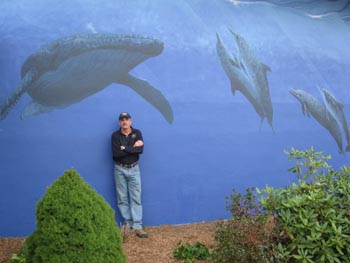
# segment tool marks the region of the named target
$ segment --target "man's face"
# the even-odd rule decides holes
[[[122,129],[127,129],[131,127],[132,121],[130,118],[123,118],[119,120],[119,124]]]

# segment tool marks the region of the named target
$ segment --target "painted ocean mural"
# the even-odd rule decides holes
[[[283,151],[292,148],[304,149],[312,147],[333,156],[332,165],[337,167],[349,162],[349,148],[350,92],[348,85],[350,78],[350,9],[348,1],[292,1],[288,0],[254,1],[215,0],[209,1],[189,0],[169,1],[154,0],[48,1],[41,0],[25,1],[0,1],[0,112],[0,236],[26,236],[35,229],[35,205],[50,184],[67,169],[73,167],[116,209],[110,136],[118,128],[117,119],[120,112],[127,111],[133,116],[133,126],[142,131],[145,143],[144,153],[140,161],[143,189],[144,225],[175,224],[212,220],[229,216],[225,209],[225,196],[229,195],[233,187],[242,192],[246,187],[271,185],[283,186],[297,179],[287,171],[290,166]]]

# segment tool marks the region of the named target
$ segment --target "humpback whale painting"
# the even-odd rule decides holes
[[[231,33],[235,41],[238,51],[238,55],[231,54],[225,46],[219,34],[217,34],[217,51],[221,64],[225,71],[231,82],[231,89],[234,96],[236,90],[240,91],[248,100],[252,105],[257,113],[261,117],[260,129],[265,118],[266,118],[273,131],[273,110],[267,76],[267,72],[271,71],[268,66],[260,62],[246,40],[238,34],[230,30]]]
[[[302,106],[302,110],[303,114],[309,117],[313,116],[318,123],[328,130],[328,131],[334,139],[338,145],[339,153],[343,154],[342,136],[340,128],[337,121],[328,110],[326,106],[320,101],[312,95],[302,90],[297,90],[291,89],[289,92],[300,102]]]
[[[160,111],[160,112],[170,124],[173,120],[173,113],[170,104],[160,91],[155,88],[146,81],[135,77],[129,74],[132,69],[147,59],[161,54],[164,48],[162,42],[151,38],[133,35],[91,34],[77,34],[56,40],[42,47],[25,61],[21,70],[22,81],[15,91],[0,105],[0,119],[4,119],[9,111],[19,100],[26,91],[33,100],[22,112],[21,117],[49,112],[57,108],[64,108],[94,94],[113,83],[123,84],[129,87]]]

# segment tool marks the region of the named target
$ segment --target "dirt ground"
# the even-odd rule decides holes
[[[128,263],[167,263],[184,262],[177,259],[177,261],[172,258],[172,252],[179,241],[186,242],[194,244],[198,241],[210,248],[214,243],[214,232],[217,221],[212,222],[207,222],[184,225],[165,225],[153,227],[145,227],[145,229],[149,235],[149,238],[139,238],[132,234],[124,237],[124,242],[123,246],[125,254],[126,254]],[[19,252],[24,241],[24,238],[0,238],[0,263],[9,263],[11,255]],[[202,263],[210,261],[197,261]]]

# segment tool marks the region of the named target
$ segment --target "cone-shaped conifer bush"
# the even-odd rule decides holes
[[[36,212],[37,220],[37,230],[26,240],[24,254],[27,263],[115,263],[126,262],[122,249],[122,241],[120,233],[115,221],[113,209],[108,204],[97,192],[92,189],[74,169],[66,171],[48,188],[46,193],[38,203]]]

